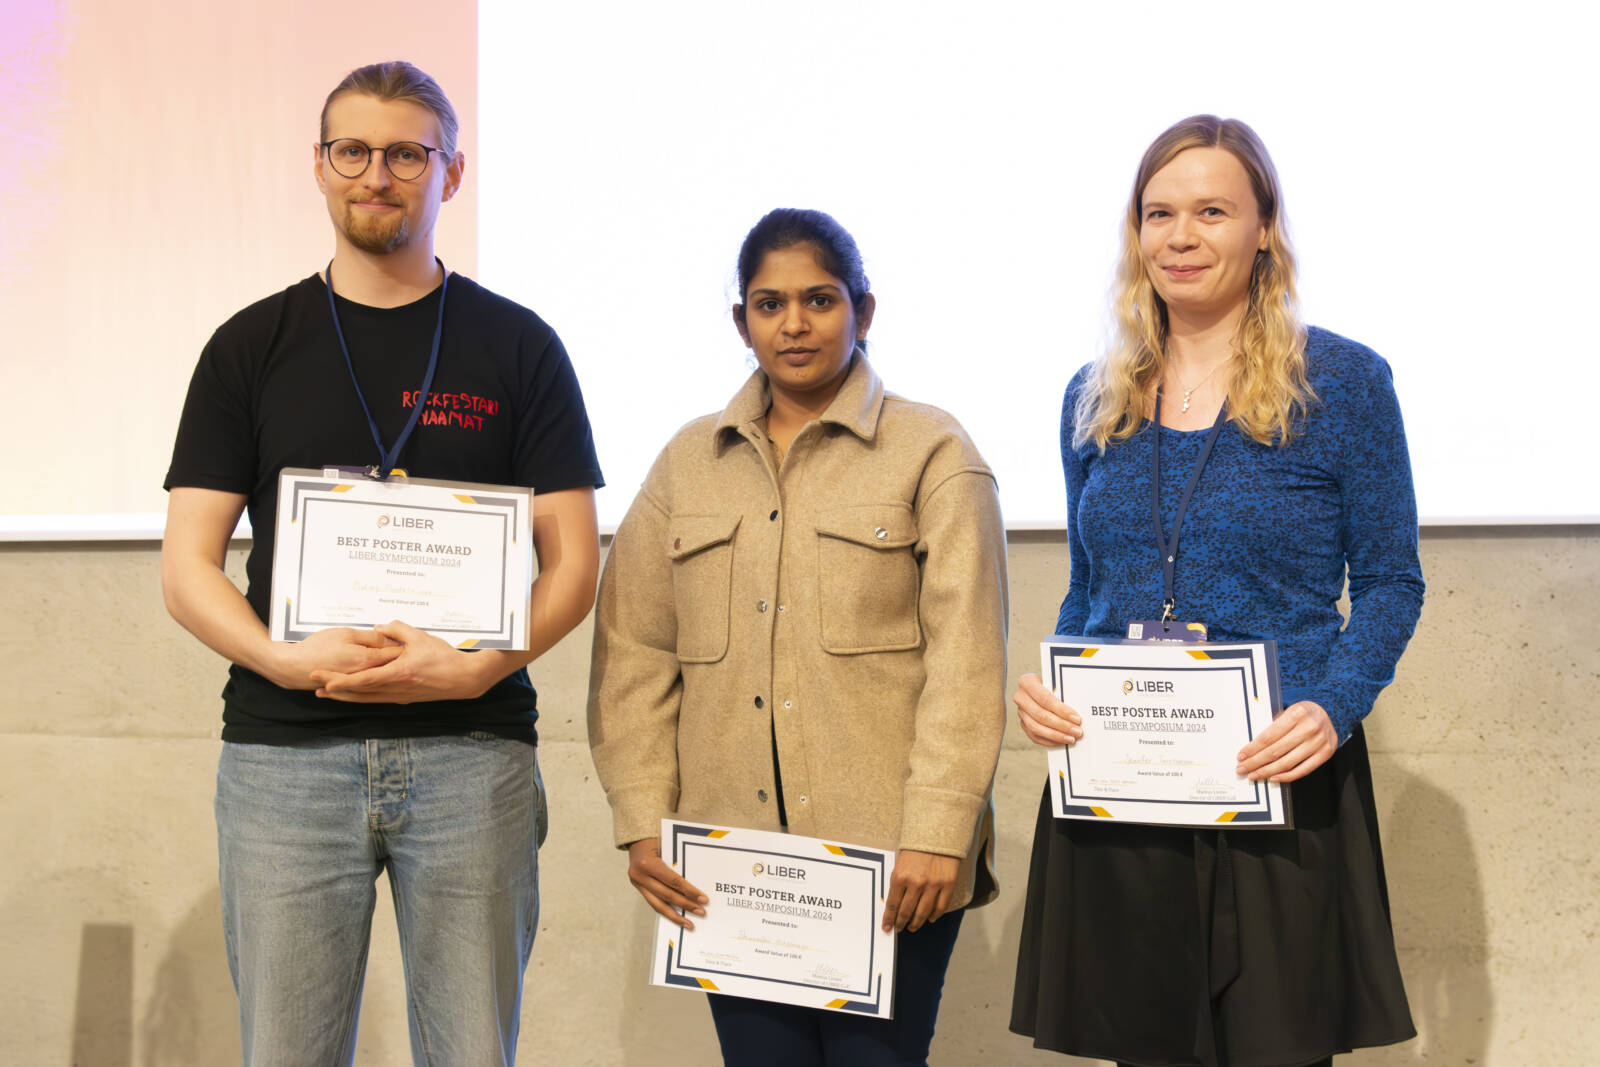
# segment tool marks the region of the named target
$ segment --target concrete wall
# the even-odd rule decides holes
[[[9,667],[0,718],[0,1063],[147,1065],[223,1064],[237,1058],[235,1000],[224,963],[211,810],[223,664],[165,616],[158,591],[158,550],[148,544],[0,545],[0,656]],[[1592,992],[1600,987],[1599,839],[1590,816],[1600,801],[1600,725],[1594,693],[1600,678],[1600,528],[1427,532],[1423,544],[1429,596],[1419,633],[1369,725],[1399,949],[1420,1037],[1404,1046],[1355,1054],[1354,1065],[1585,1063],[1600,1039]],[[609,848],[609,814],[586,751],[583,716],[589,635],[587,625],[538,663],[543,769],[552,799],[552,834],[541,856],[545,904],[524,1000],[523,1061],[564,1065],[715,1063],[710,1017],[700,996],[646,986],[650,914],[625,880],[623,857]],[[1044,763],[1011,723],[998,781],[1002,899],[970,916],[957,949],[932,1059],[935,1064],[1065,1064],[1006,1031],[1030,833]],[[1037,637],[1050,631],[1067,569],[1059,535],[1017,534],[1012,540],[1013,675],[1035,663]],[[393,924],[381,890],[357,1063],[379,1065],[408,1063],[402,980]]]

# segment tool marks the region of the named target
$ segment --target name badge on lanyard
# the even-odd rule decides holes
[[[1161,390],[1156,392],[1152,450],[1152,511],[1158,552],[1162,568],[1162,595],[1160,618],[1130,620],[1126,636],[1132,640],[1203,642],[1207,639],[1204,622],[1178,620],[1175,591],[1175,568],[1181,529],[1191,499],[1225,422],[1226,403],[1220,410],[1205,438],[1198,458],[1180,497],[1170,538],[1163,527],[1161,509],[1160,413],[1161,409]]]

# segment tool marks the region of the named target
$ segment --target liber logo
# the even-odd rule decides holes
[[[805,869],[780,863],[769,864],[758,861],[752,865],[752,873],[758,877],[764,876],[774,878],[793,880],[804,880],[807,876]]]
[[[401,515],[380,514],[377,519],[378,528],[391,527],[423,530],[431,530],[434,526],[434,519]]]
[[[1126,694],[1132,693],[1134,689],[1134,683],[1131,679],[1123,681],[1122,686],[1122,691]]]

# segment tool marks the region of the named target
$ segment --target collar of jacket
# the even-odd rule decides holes
[[[867,442],[874,438],[885,395],[883,384],[865,357],[857,353],[836,396],[822,415],[820,421],[840,426]],[[771,401],[766,375],[758,368],[726,406],[714,429],[712,445],[718,454],[737,436],[742,436],[751,431],[755,423],[766,415]]]

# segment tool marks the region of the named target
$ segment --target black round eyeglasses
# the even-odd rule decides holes
[[[355,138],[340,138],[321,143],[332,169],[341,176],[352,179],[362,176],[370,165],[373,153],[380,154],[391,175],[400,181],[412,181],[422,176],[428,165],[430,154],[444,150],[409,141],[399,141],[382,148],[372,147]]]

